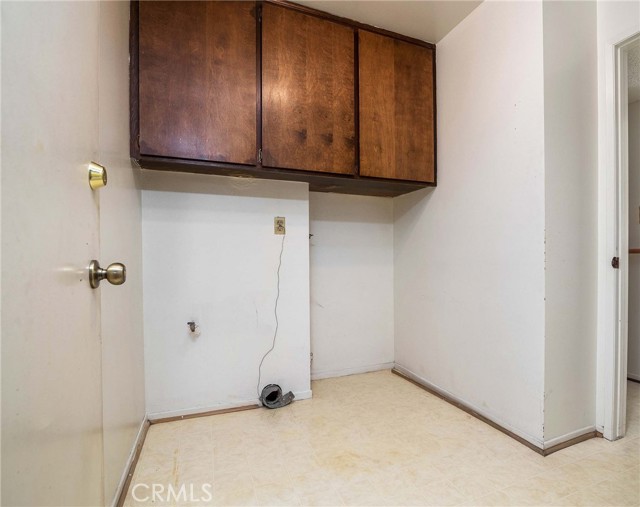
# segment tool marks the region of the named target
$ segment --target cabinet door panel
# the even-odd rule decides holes
[[[140,3],[139,56],[140,134],[140,154],[246,164],[254,164],[256,160],[256,107],[257,85],[256,33],[255,3],[218,1],[200,2],[155,2],[145,1]]]
[[[359,31],[359,77],[360,175],[367,176],[427,182],[434,182],[435,151],[434,136],[434,115],[433,52],[429,49],[366,31]]]
[[[263,162],[265,166],[337,173],[354,174],[356,165],[355,111],[354,32],[352,28],[271,4],[263,4],[262,46],[262,130]]]

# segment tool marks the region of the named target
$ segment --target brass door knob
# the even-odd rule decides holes
[[[110,283],[114,285],[122,285],[126,280],[126,266],[120,263],[112,263],[105,269],[101,268],[97,260],[92,260],[89,266],[89,279],[91,287],[95,289],[99,287],[100,281],[105,279]]]

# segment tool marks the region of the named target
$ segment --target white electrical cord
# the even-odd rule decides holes
[[[283,235],[282,240],[280,253],[279,258],[279,262],[277,270],[277,294],[274,309],[274,313],[276,325],[273,337],[272,344],[271,348],[265,353],[260,362],[259,367],[259,374],[258,378],[257,389],[258,399],[260,399],[261,393],[260,394],[261,371],[262,366],[267,356],[274,350],[279,326],[278,315],[277,311],[278,307],[278,303],[280,295],[280,270],[282,263],[282,258],[284,247],[284,243],[286,235]]]

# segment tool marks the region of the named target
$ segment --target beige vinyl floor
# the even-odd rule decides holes
[[[543,457],[484,423],[393,374],[385,371],[313,382],[313,398],[276,410],[260,409],[151,425],[124,505],[456,505],[573,505],[640,506],[640,383],[628,382],[628,437],[612,443],[598,437]],[[184,495],[167,499],[169,488],[178,493],[184,485]],[[152,498],[153,483],[158,494]]]

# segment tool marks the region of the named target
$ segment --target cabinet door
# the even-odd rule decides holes
[[[356,166],[355,145],[355,44],[354,29],[289,9],[264,3],[262,19],[262,134],[263,162],[265,166],[326,172],[353,174]]]
[[[159,2],[144,1],[139,4],[139,72],[140,154],[244,164],[255,164],[257,151],[256,138],[257,58],[255,3],[218,1],[200,2]]]
[[[360,174],[366,176],[428,182],[434,182],[434,169],[435,161],[433,55],[431,49],[365,31],[359,31],[359,116],[360,138]]]

